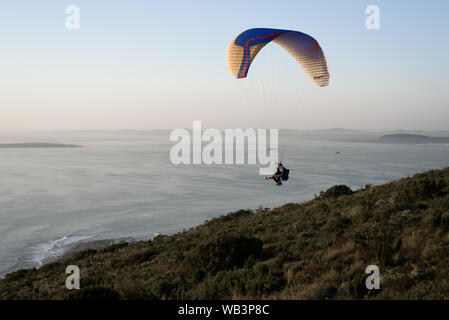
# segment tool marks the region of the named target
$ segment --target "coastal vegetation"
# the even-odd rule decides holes
[[[315,199],[301,203],[290,203],[274,209],[241,210],[215,218],[196,227],[170,236],[160,235],[150,241],[114,244],[100,250],[88,249],[69,259],[45,265],[38,269],[19,270],[0,280],[0,299],[449,299],[449,182],[449,168],[430,171],[378,186],[367,185],[355,191],[344,185],[334,186],[316,195]],[[81,272],[81,290],[68,290],[65,286],[67,275],[65,271],[67,265],[77,265]],[[380,290],[368,290],[365,285],[366,276],[365,270],[368,265],[377,265],[380,271]]]

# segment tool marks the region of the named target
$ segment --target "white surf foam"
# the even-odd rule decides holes
[[[95,236],[78,236],[68,235],[70,236],[65,236],[59,239],[54,240],[44,243],[39,244],[32,248],[32,260],[38,268],[39,267],[48,262],[53,261],[65,253],[79,243],[84,241],[95,240]]]

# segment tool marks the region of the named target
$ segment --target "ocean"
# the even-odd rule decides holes
[[[108,239],[142,240],[152,238],[155,233],[170,234],[197,226],[207,220],[240,209],[273,208],[286,203],[306,201],[335,184],[346,184],[355,190],[367,184],[380,184],[430,169],[438,169],[449,165],[449,146],[390,144],[359,142],[338,142],[312,138],[293,131],[280,132],[280,153],[285,166],[290,170],[290,179],[280,188],[272,181],[264,182],[257,165],[171,165],[168,153],[174,144],[169,142],[169,131],[84,131],[62,132],[40,132],[0,134],[0,143],[41,142],[80,144],[83,148],[0,148],[0,276],[18,269],[36,267],[53,260],[81,241]]]

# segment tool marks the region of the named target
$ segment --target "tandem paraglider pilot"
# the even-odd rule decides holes
[[[272,179],[275,181],[278,186],[282,185],[282,181],[287,181],[289,177],[289,169],[285,168],[282,164],[281,162],[280,162],[277,167],[276,171],[273,176],[264,177],[265,181]]]

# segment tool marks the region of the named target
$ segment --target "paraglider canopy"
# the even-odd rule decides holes
[[[247,77],[250,66],[255,57],[264,46],[273,41],[279,45],[292,56],[294,57],[314,83],[321,87],[329,85],[329,75],[327,63],[323,51],[318,43],[313,37],[301,32],[289,30],[261,28],[255,28],[249,29],[241,33],[231,41],[227,51],[227,64],[229,72],[236,78],[243,78]]]

